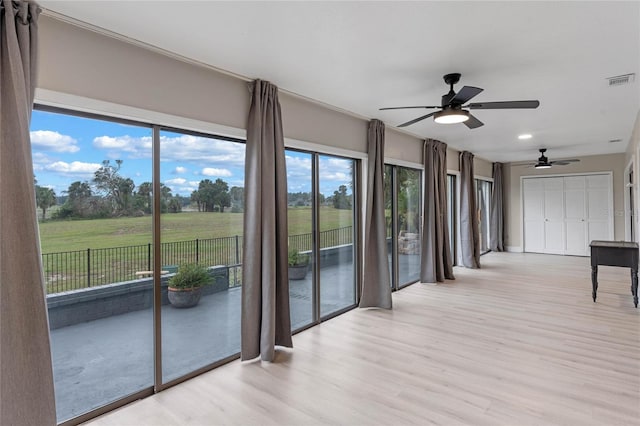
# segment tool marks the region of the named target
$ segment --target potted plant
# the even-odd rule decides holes
[[[197,305],[201,297],[202,287],[210,283],[211,278],[207,267],[193,263],[181,264],[174,276],[169,279],[168,296],[169,301],[175,308],[188,308]]]
[[[288,274],[290,280],[301,280],[305,279],[308,270],[309,256],[308,254],[304,254],[294,248],[290,248],[288,254]]]

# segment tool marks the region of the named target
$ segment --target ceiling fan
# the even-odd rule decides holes
[[[462,105],[483,91],[483,89],[470,86],[463,86],[457,93],[453,90],[453,86],[460,81],[461,73],[446,74],[443,78],[446,84],[450,85],[450,91],[446,94],[442,96],[441,106],[418,106],[392,107],[380,108],[380,110],[407,109],[423,108],[428,109],[440,109],[440,111],[433,112],[401,124],[397,127],[405,127],[413,124],[430,117],[433,116],[435,122],[443,124],[464,123],[470,130],[484,125],[483,123],[471,114],[466,108],[471,110],[476,109],[536,109],[539,105],[539,100],[509,101],[472,103],[466,105]]]
[[[534,167],[537,169],[544,169],[549,168],[556,165],[568,165],[572,163],[579,162],[579,159],[569,159],[554,161],[549,161],[547,157],[544,155],[547,150],[548,149],[542,148],[538,150],[541,154],[536,163],[530,163],[522,164],[530,167]]]

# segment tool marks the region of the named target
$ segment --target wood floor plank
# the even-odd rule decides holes
[[[437,285],[415,284],[393,294],[394,310],[354,310],[294,336],[294,349],[278,351],[275,363],[231,363],[148,398],[141,400],[87,423],[96,426],[129,425],[270,425],[363,424],[519,425],[640,425],[640,310],[633,308],[628,269],[600,267],[597,303],[592,303],[589,258],[512,253],[491,253],[482,257],[482,270],[455,268],[456,280]]]

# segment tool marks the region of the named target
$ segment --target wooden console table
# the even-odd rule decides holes
[[[591,275],[592,281],[592,294],[593,300],[595,303],[598,284],[597,279],[598,265],[609,266],[627,267],[631,268],[631,294],[632,292],[635,307],[637,308],[638,304],[638,263],[639,259],[638,252],[638,243],[633,242],[615,241],[597,241],[593,240],[590,245],[591,251],[591,265],[592,271]]]

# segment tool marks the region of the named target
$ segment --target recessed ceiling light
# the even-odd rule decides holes
[[[518,139],[523,140],[531,139],[532,137],[532,135],[530,134],[522,134],[518,136]]]

